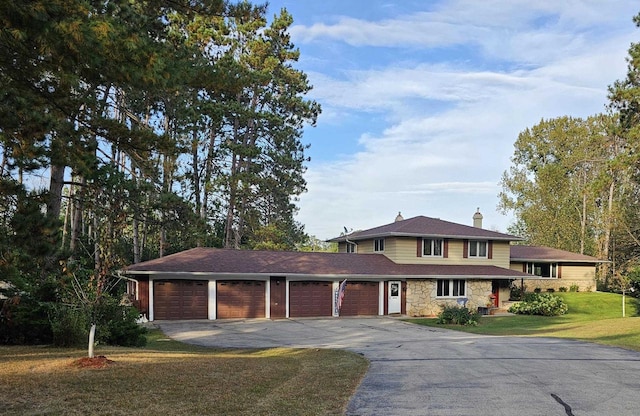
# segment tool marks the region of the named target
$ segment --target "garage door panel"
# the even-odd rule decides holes
[[[289,288],[290,308],[289,315],[292,317],[332,316],[333,310],[332,283],[319,281],[308,281],[303,282],[290,282]]]
[[[154,318],[159,320],[186,319],[206,319],[208,316],[208,290],[207,281],[176,280],[154,281]]]
[[[340,312],[340,316],[365,316],[378,315],[379,309],[379,282],[355,282],[347,281],[344,298]]]
[[[217,281],[217,318],[223,319],[234,318],[265,318],[265,293],[266,283],[262,281]]]

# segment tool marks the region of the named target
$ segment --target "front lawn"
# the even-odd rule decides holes
[[[199,415],[298,415],[302,414],[331,415],[344,413],[346,405],[368,368],[368,363],[361,355],[339,350],[305,349],[218,350],[192,346],[167,339],[160,331],[150,331],[148,346],[142,349],[106,347],[97,348],[96,354],[105,355],[112,363],[101,369],[79,367],[73,363],[86,355],[86,351],[43,347],[18,347],[0,346],[0,392],[1,414],[8,415],[64,414],[69,415],[103,414],[120,415],[180,414]]]
[[[637,300],[627,296],[626,301],[626,318],[622,318],[622,302],[621,295],[609,293],[595,292],[568,292],[555,294],[562,297],[568,305],[569,310],[566,315],[550,317],[522,315],[506,316],[494,316],[482,317],[478,326],[437,325],[435,319],[408,319],[413,323],[437,327],[443,327],[473,333],[492,335],[531,336],[544,336],[575,339],[616,346],[640,351],[640,319],[636,308]]]

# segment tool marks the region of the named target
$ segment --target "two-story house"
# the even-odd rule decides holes
[[[527,258],[536,248],[521,250],[522,256],[513,264],[511,242],[521,240],[515,236],[482,229],[482,214],[475,212],[474,227],[422,216],[406,219],[399,214],[393,223],[343,235],[328,241],[338,243],[339,253],[253,251],[197,248],[131,266],[122,272],[130,279],[129,290],[140,310],[152,319],[284,318],[405,314],[411,316],[434,316],[447,304],[464,304],[471,308],[497,306],[508,299],[510,282],[517,282],[559,279],[558,270],[588,279],[589,273],[570,273],[559,258],[545,264],[555,264],[556,276],[547,278],[534,274],[541,269],[529,265],[544,263],[543,259]],[[576,260],[574,266],[594,269],[596,259],[584,257]],[[347,280],[340,309],[338,301],[341,283]]]

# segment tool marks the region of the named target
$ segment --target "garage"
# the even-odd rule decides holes
[[[262,281],[240,280],[226,280],[224,281],[218,281],[216,285],[217,295],[217,319],[236,318],[265,318],[265,294],[266,282]]]
[[[343,301],[340,313],[341,316],[351,316],[378,315],[379,311],[379,282],[356,282],[348,281],[346,287]]]
[[[194,319],[208,319],[208,286],[207,281],[197,280],[159,280],[154,282],[154,319],[165,320]]]
[[[320,281],[305,281],[303,282],[290,282],[289,289],[290,309],[289,313],[290,317],[309,317],[332,316],[333,312],[332,283]]]

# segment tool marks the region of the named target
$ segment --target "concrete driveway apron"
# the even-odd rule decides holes
[[[342,348],[362,354],[372,362],[369,371],[348,405],[347,415],[619,415],[640,415],[640,353],[621,349],[574,341],[548,338],[504,337],[483,336],[414,325],[389,317],[370,318],[204,321],[163,321],[155,323],[169,336],[182,342],[215,347],[250,348],[292,347],[301,348]]]

